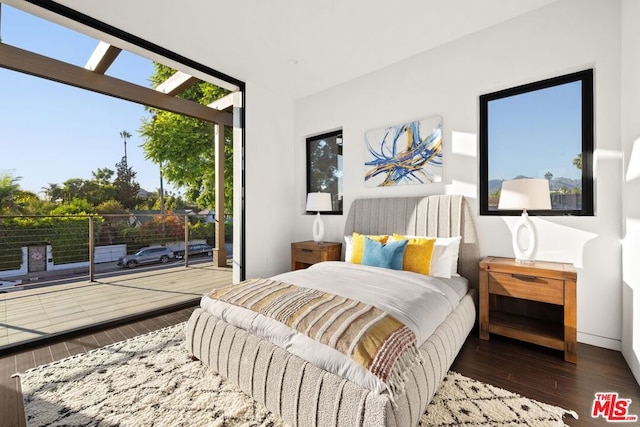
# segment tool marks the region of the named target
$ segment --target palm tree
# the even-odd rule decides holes
[[[62,199],[64,194],[63,189],[56,183],[49,183],[47,187],[42,187],[42,191],[45,195],[48,201],[53,202],[57,201],[58,199]]]
[[[582,153],[579,153],[576,158],[573,159],[572,164],[577,168],[580,170],[582,169]]]
[[[131,138],[131,134],[128,131],[124,130],[120,132],[120,137],[123,139],[124,143],[124,158],[125,166],[127,163],[127,153],[126,149],[127,139],[130,138]]]

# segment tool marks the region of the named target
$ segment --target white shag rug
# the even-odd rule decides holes
[[[20,374],[27,426],[172,426],[284,426],[281,420],[200,362],[191,360],[184,345],[184,324],[180,324],[29,370]],[[574,412],[521,397],[505,390],[467,378],[450,371],[421,420],[421,426],[564,426],[563,415],[577,416]]]

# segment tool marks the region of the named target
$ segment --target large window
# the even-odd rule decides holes
[[[592,159],[594,142],[593,115],[593,69],[583,71],[496,92],[480,96],[480,215],[520,215],[521,211],[497,210],[502,181],[520,178],[544,178],[549,180],[552,206],[550,210],[532,212],[541,215],[594,215]]]
[[[343,146],[342,131],[341,130],[307,138],[306,142],[307,162],[307,193],[316,192],[330,193],[332,198],[332,211],[322,212],[325,214],[342,214],[343,210],[343,153]]]
[[[64,222],[82,224],[82,215],[72,215],[77,211],[87,212],[102,211],[110,215],[94,215],[95,239],[84,233],[84,241],[55,240],[55,229],[50,237],[40,236],[37,241],[41,245],[22,256],[21,240],[33,241],[33,235],[25,228],[9,248],[3,235],[0,242],[11,255],[1,268],[0,275],[5,276],[22,265],[29,270],[49,269],[55,264],[62,269],[83,260],[93,281],[92,265],[103,255],[115,254],[113,244],[119,243],[122,256],[150,243],[170,243],[176,240],[176,224],[183,232],[177,240],[185,236],[183,224],[176,215],[163,216],[126,213],[122,207],[128,201],[142,209],[168,208],[185,201],[178,194],[168,194],[166,167],[171,153],[183,152],[170,137],[182,131],[193,138],[179,141],[200,153],[196,166],[213,173],[214,166],[229,157],[214,154],[212,122],[233,129],[233,157],[243,162],[244,84],[179,55],[55,2],[30,0],[15,3],[22,8],[37,10],[47,17],[62,17],[76,29],[99,35],[117,44],[136,46],[136,52],[198,73],[194,76],[155,65],[150,60],[127,53],[116,46],[96,40],[2,4],[2,42],[0,46],[0,80],[5,108],[0,125],[5,145],[30,147],[31,151],[3,150],[0,168],[24,167],[32,191],[20,191],[26,209],[7,213],[31,216],[30,224],[64,213]],[[173,297],[158,299],[154,295],[168,294],[163,288],[144,286],[144,292],[151,303],[142,307],[131,303],[130,310],[113,311],[99,321],[105,322],[194,302],[194,290],[171,289]],[[51,338],[46,328],[39,330],[38,315],[26,325],[18,318],[3,320],[3,330],[9,330],[9,340],[3,340],[2,351],[23,344]],[[244,209],[237,205],[240,214],[233,217],[233,228],[237,239],[233,243],[233,271],[219,268],[220,280],[239,282],[245,276]],[[52,324],[55,331],[67,333],[69,328],[94,328],[96,320],[77,308],[68,296],[58,299],[57,310],[67,322]],[[215,240],[222,250],[225,223],[207,224],[210,214],[190,231],[190,237]],[[200,173],[198,195],[204,186],[212,197],[191,207],[209,210],[222,204],[218,196],[226,192],[214,187],[213,174],[204,179]],[[160,159],[145,156],[135,138],[148,139],[140,123],[146,123],[154,135],[161,132],[164,146],[154,151]],[[12,288],[25,294],[13,299],[10,311],[19,312],[31,304],[36,311],[38,301],[29,296],[27,287]],[[219,100],[198,98],[220,93],[199,78],[203,77],[235,93]],[[186,187],[187,175],[172,179],[172,190],[179,191]],[[78,283],[70,283],[69,292],[84,292],[86,278]],[[20,157],[5,155],[7,151],[22,153],[30,161],[24,164]],[[55,283],[45,279],[37,285],[54,287]],[[35,193],[42,189],[47,201],[38,199]],[[49,294],[64,294],[67,289],[56,289]],[[88,242],[95,243],[95,260]],[[214,237],[209,224],[220,229]],[[175,115],[150,114],[161,110]],[[237,195],[244,191],[238,186],[232,190]],[[228,264],[225,256],[219,256],[221,263]],[[40,262],[29,264],[28,260],[37,258]],[[130,277],[119,283],[132,283]],[[125,215],[118,220],[117,211]],[[142,129],[134,137],[134,129]],[[207,107],[215,102],[216,108]]]

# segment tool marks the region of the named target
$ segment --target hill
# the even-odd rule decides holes
[[[556,178],[552,178],[550,182],[550,191],[552,192],[557,191],[563,188],[570,190],[575,188],[579,188],[583,185],[581,179],[575,179],[560,177]],[[500,190],[503,180],[493,179],[489,180],[488,191],[489,194]],[[524,176],[518,176],[513,179],[531,178]]]

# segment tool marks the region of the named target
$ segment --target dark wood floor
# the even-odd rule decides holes
[[[566,416],[564,422],[571,426],[601,426],[609,424],[601,417],[593,419],[591,413],[595,392],[617,392],[620,398],[631,399],[630,414],[640,415],[640,387],[633,376],[621,353],[584,344],[578,344],[578,364],[564,362],[561,352],[492,335],[489,341],[479,340],[477,333],[472,332],[455,361],[451,369],[464,375],[511,391],[526,397],[575,411],[579,416],[578,421]]]
[[[601,418],[592,419],[590,414],[595,392],[617,392],[621,398],[631,399],[630,413],[640,415],[640,389],[620,353],[582,344],[578,346],[578,365],[565,363],[558,352],[498,337],[492,337],[490,341],[479,340],[476,333],[472,332],[451,369],[466,376],[507,389],[527,397],[577,411],[579,419],[565,418],[566,425],[575,426],[602,426],[608,423]],[[18,380],[10,375],[39,365],[103,346],[187,320],[194,308],[192,307],[69,339],[49,345],[7,355],[0,359],[0,426],[15,427],[25,426],[22,403]]]

